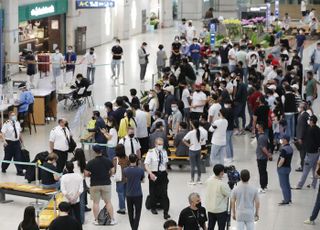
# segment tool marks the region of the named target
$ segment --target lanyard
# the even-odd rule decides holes
[[[197,211],[197,217],[192,210],[191,208],[191,212],[196,221],[197,225],[198,225],[198,229],[201,230],[202,228],[200,225],[199,220],[198,222],[199,216],[199,208]]]

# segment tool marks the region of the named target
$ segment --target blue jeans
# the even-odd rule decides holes
[[[92,85],[93,84],[94,84],[95,75],[95,71],[96,69],[97,68],[88,66],[87,69],[87,79],[89,79]]]
[[[314,221],[317,217],[319,213],[320,207],[320,185],[319,188],[315,204],[313,209],[312,214],[310,218],[311,221]]]
[[[199,68],[200,59],[198,58],[192,58],[192,62],[195,68],[196,72],[198,72]]]
[[[226,156],[227,158],[231,158],[232,160],[233,156],[233,144],[232,142],[233,130],[227,130],[226,135],[226,142],[227,140],[226,147]]]
[[[85,191],[81,193],[80,196],[80,216],[81,224],[84,224],[85,220],[85,209],[86,205],[85,202],[85,198],[87,191]]]
[[[212,144],[211,149],[210,159],[213,166],[216,164],[220,164],[224,165],[224,156],[225,146],[217,145]]]
[[[200,158],[201,150],[195,151],[189,150],[189,155],[191,170],[191,180],[194,181],[195,168],[197,167],[198,180],[202,179],[201,178],[201,172],[200,163],[201,159]]]
[[[117,182],[116,185],[116,191],[118,195],[119,203],[119,210],[125,210],[125,205],[126,189],[126,183],[122,182]]]
[[[291,171],[291,168],[287,167],[281,167],[277,169],[280,185],[282,191],[283,197],[283,201],[286,202],[291,202],[291,189],[289,176]]]
[[[293,114],[287,115],[289,114],[285,114],[285,119],[287,123],[286,132],[287,135],[290,136],[291,139],[293,139],[295,135],[295,115]]]
[[[107,152],[108,158],[111,162],[112,161],[116,154],[115,152],[115,148],[113,147],[107,147]]]
[[[235,69],[236,67],[236,65],[231,65],[229,64],[228,68],[231,74]]]
[[[121,60],[113,59],[111,63],[111,65],[112,75],[115,76],[119,77],[120,72],[120,68]],[[116,73],[116,68],[117,70],[117,76]]]
[[[304,46],[300,46],[299,48],[297,45],[296,49],[298,53],[298,54],[300,57],[301,59],[301,61],[302,63],[303,55]]]
[[[59,190],[60,188],[60,181],[57,181],[56,183],[48,185],[41,184],[41,186],[45,189],[55,189]]]
[[[318,79],[316,80],[320,80],[320,63],[316,63],[314,64],[313,65],[313,70],[314,74],[317,74]]]
[[[307,178],[310,171],[311,169],[312,171],[312,173],[313,179],[311,184],[313,188],[316,188],[317,183],[317,179],[315,175],[315,171],[317,166],[317,162],[319,158],[320,153],[306,153],[305,160],[304,159],[303,173],[297,186],[298,188],[302,188]]]

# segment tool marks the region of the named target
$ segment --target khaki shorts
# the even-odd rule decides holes
[[[104,201],[110,201],[111,199],[111,185],[104,185],[102,186],[94,186],[90,187],[90,196],[92,201],[93,199],[93,202],[97,203],[102,199]]]

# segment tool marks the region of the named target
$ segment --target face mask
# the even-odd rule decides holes
[[[222,45],[224,49],[228,46],[226,45]]]
[[[303,31],[299,31],[299,34],[302,35],[303,33]]]
[[[131,138],[135,137],[134,136],[134,134],[129,134],[128,136]]]
[[[177,107],[173,107],[171,108],[173,112],[175,112],[179,109]]]
[[[14,121],[18,120],[17,119],[17,116],[11,116],[11,120]]]
[[[163,145],[157,145],[156,148],[158,151],[162,151],[163,149]]]
[[[302,110],[299,106],[298,108],[298,111],[299,113],[303,111]]]
[[[107,126],[112,127],[112,123],[111,122],[107,122]]]
[[[216,57],[216,54],[212,54],[212,57]]]
[[[72,51],[72,49],[69,49],[68,52],[71,53]]]
[[[283,140],[281,138],[279,142],[281,143],[279,144],[283,144]]]
[[[59,50],[56,50],[55,53],[58,54],[59,52]]]
[[[196,206],[198,209],[202,207],[202,205],[200,201],[197,205],[196,203]]]
[[[95,120],[95,118],[96,117],[92,116],[92,120]]]
[[[149,94],[148,97],[151,98],[153,97],[153,94]]]
[[[231,108],[231,105],[225,104],[225,108]]]
[[[91,56],[94,52],[90,51],[91,52],[89,52]]]

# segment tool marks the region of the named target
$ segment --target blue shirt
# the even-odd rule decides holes
[[[144,170],[139,167],[133,167],[131,166],[124,169],[124,175],[127,179],[126,192],[126,196],[129,197],[137,197],[142,196],[142,192],[141,183],[145,176],[144,175]]]
[[[30,91],[24,91],[20,94],[19,102],[20,102],[19,110],[20,114],[22,112],[27,112],[30,104],[34,103],[34,97]]]
[[[306,37],[307,36],[303,35],[300,34],[296,36],[296,39],[297,47],[301,47],[306,39]]]
[[[198,44],[191,44],[189,48],[189,49],[191,56],[192,59],[200,59],[200,45]],[[198,52],[193,52],[196,51]]]

